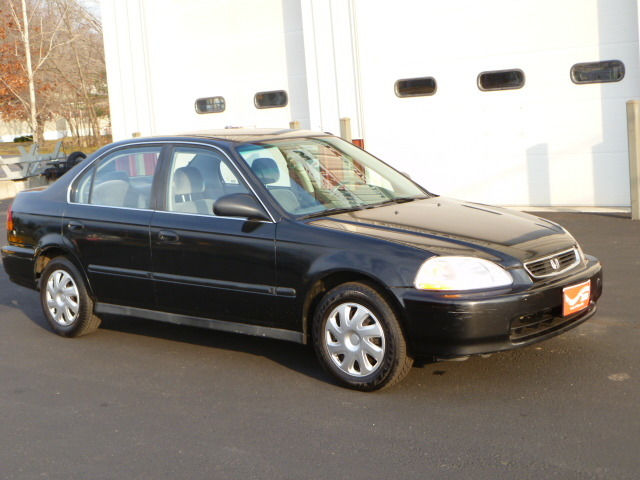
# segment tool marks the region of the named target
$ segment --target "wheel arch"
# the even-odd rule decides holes
[[[303,324],[303,337],[305,343],[310,343],[312,330],[311,324],[315,310],[325,294],[337,286],[347,283],[356,282],[364,284],[376,290],[389,304],[394,311],[400,323],[401,328],[406,332],[402,305],[397,297],[385,283],[371,275],[361,272],[353,270],[335,270],[337,271],[327,272],[323,275],[314,281],[309,289],[304,301],[302,318]]]
[[[94,298],[93,292],[89,280],[81,263],[71,250],[58,243],[55,243],[40,247],[35,251],[34,276],[36,285],[40,290],[40,280],[42,273],[48,264],[55,258],[62,256],[69,260],[79,271],[86,286],[88,292],[91,297]]]

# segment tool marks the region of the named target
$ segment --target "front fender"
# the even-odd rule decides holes
[[[342,272],[347,272],[372,278],[376,282],[390,287],[397,286],[404,286],[405,281],[402,274],[394,264],[376,255],[371,255],[366,252],[358,251],[336,251],[328,253],[317,258],[313,261],[309,268],[308,275],[308,286],[312,285],[322,278],[335,273]]]

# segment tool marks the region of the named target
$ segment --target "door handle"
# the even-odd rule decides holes
[[[84,224],[83,224],[79,222],[72,221],[68,223],[68,229],[71,231],[79,231],[84,229]]]
[[[170,231],[161,231],[158,233],[158,237],[159,241],[166,242],[176,242],[179,240],[179,236],[174,232]]]

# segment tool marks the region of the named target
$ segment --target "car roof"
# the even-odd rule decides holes
[[[181,137],[193,137],[222,140],[230,142],[241,143],[292,138],[316,136],[329,136],[329,133],[295,129],[257,128],[227,128],[223,129],[198,131],[194,132],[188,132],[178,135]]]

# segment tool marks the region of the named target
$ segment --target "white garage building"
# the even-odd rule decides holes
[[[625,101],[640,98],[638,0],[449,0],[101,0],[114,139],[123,139],[135,134],[152,135],[235,126],[286,127],[295,119],[305,128],[339,133],[339,118],[351,117],[353,137],[364,140],[365,148],[405,172],[435,193],[487,203],[527,206],[628,206],[630,202]]]

